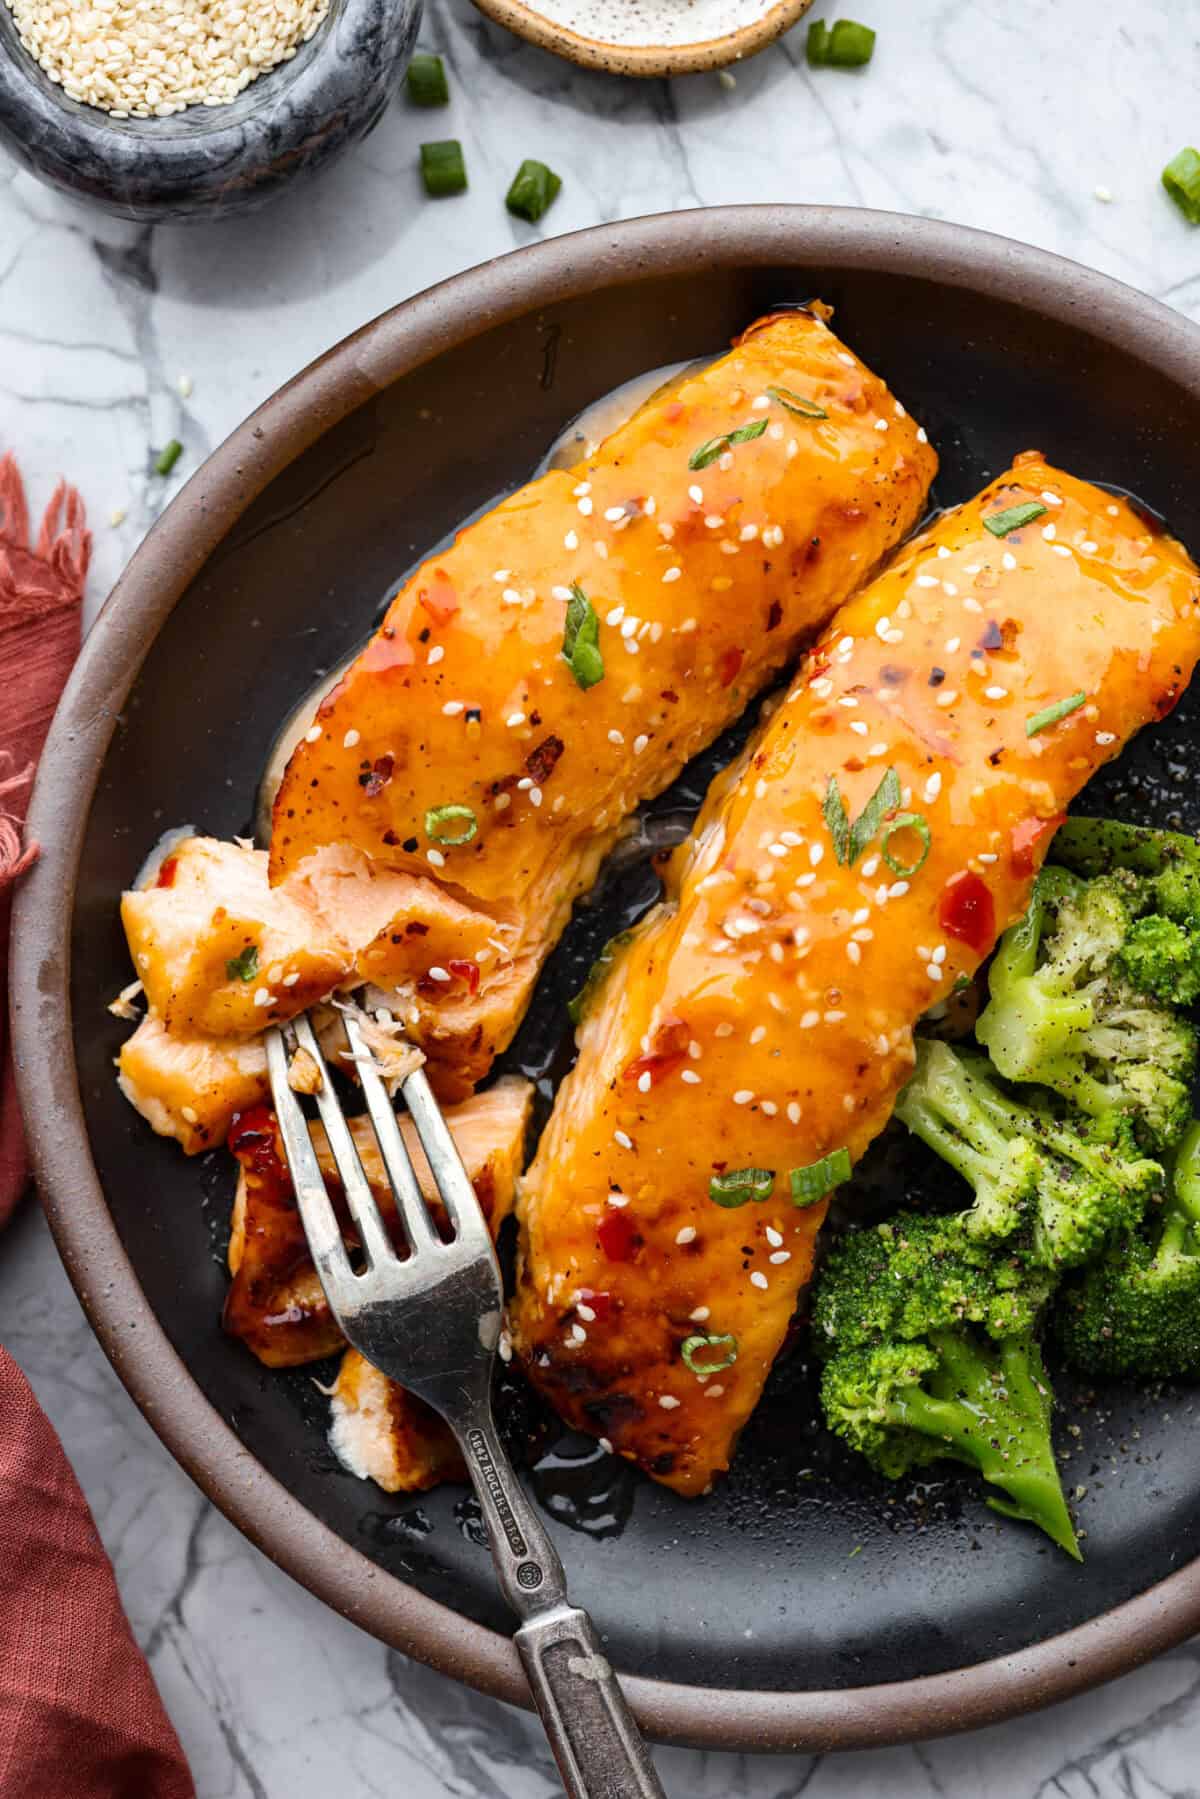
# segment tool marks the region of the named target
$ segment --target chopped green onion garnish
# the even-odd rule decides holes
[[[594,993],[605,977],[614,959],[616,950],[632,939],[632,930],[624,930],[611,938],[592,964],[580,990],[567,1004],[568,1014],[573,1024],[578,1024]]]
[[[901,787],[894,768],[889,769],[851,827],[836,776],[830,776],[823,803],[823,814],[832,838],[835,858],[840,865],[852,865],[875,836],[887,813],[896,809],[901,803]]]
[[[474,839],[478,830],[476,814],[468,805],[451,803],[425,811],[425,831],[435,843],[453,847],[464,845]]]
[[[737,1208],[752,1200],[761,1201],[768,1199],[773,1192],[775,1175],[773,1170],[751,1167],[716,1175],[710,1180],[709,1197],[715,1203],[727,1209]]]
[[[599,645],[599,619],[590,601],[578,583],[573,583],[565,621],[562,654],[569,665],[578,685],[586,690],[598,683],[606,673]]]
[[[703,469],[719,458],[726,450],[744,442],[752,441],[762,436],[767,429],[767,419],[760,419],[721,436],[708,440],[691,454],[688,464],[689,469],[695,471]]]
[[[526,159],[521,164],[506,196],[506,208],[513,214],[534,224],[541,219],[561,189],[561,178],[544,163],[538,160]]]
[[[681,1346],[681,1358],[692,1373],[699,1375],[713,1374],[733,1365],[737,1358],[737,1339],[733,1334],[696,1334],[686,1339]]]
[[[789,411],[799,416],[814,420],[828,419],[828,414],[824,409],[789,389],[775,386],[767,386],[766,393]]]
[[[1163,186],[1191,224],[1200,224],[1200,153],[1194,147],[1185,147],[1164,168],[1161,178]]]
[[[894,768],[889,768],[850,830],[848,861],[851,865],[874,838],[886,814],[894,810],[901,804],[902,796],[899,780]]]
[[[468,185],[464,158],[461,143],[457,140],[442,140],[420,145],[420,168],[426,191],[431,197],[442,197],[464,191]]]
[[[929,825],[923,816],[915,813],[900,813],[885,826],[880,841],[880,851],[887,866],[893,873],[902,878],[907,878],[920,870],[930,853],[931,835]],[[919,837],[923,846],[917,859],[907,866],[898,861],[889,851],[889,844],[893,836],[904,830],[913,830]]]
[[[259,954],[257,946],[252,944],[246,947],[239,956],[226,962],[226,975],[228,979],[248,982],[256,976],[259,966]]]
[[[154,471],[157,475],[165,477],[171,473],[182,454],[183,444],[177,439],[172,439],[160,452],[154,463]]]
[[[1015,530],[1034,521],[1046,513],[1047,508],[1039,502],[1026,502],[996,512],[984,518],[983,522],[986,529],[996,537],[1003,537]]]
[[[790,1181],[793,1201],[797,1207],[808,1207],[823,1199],[835,1188],[850,1177],[851,1164],[848,1152],[843,1146],[813,1164],[791,1170]]]
[[[840,866],[845,863],[849,840],[849,821],[836,776],[830,775],[822,807],[825,821],[831,835],[836,860]]]
[[[417,53],[412,58],[407,69],[406,82],[408,98],[413,104],[424,107],[444,106],[449,100],[449,92],[444,63],[441,57],[433,54]]]
[[[809,25],[806,41],[806,57],[810,67],[858,67],[867,64],[872,58],[876,37],[875,30],[851,20],[838,20],[831,27],[818,20]]]
[[[1028,738],[1032,738],[1044,729],[1070,715],[1083,706],[1088,696],[1085,690],[1080,691],[1059,701],[1032,715],[1026,720],[1025,733]]]

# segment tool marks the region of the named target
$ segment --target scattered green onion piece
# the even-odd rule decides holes
[[[736,1337],[730,1333],[720,1334],[696,1334],[686,1339],[681,1346],[681,1357],[690,1371],[699,1376],[714,1374],[732,1366],[737,1359],[738,1350]],[[722,1359],[698,1362],[696,1358],[706,1350],[724,1351]]]
[[[407,96],[411,103],[423,107],[445,106],[449,101],[449,90],[443,59],[437,55],[417,52],[412,58],[408,66],[406,77]]]
[[[772,398],[792,413],[811,420],[822,420],[828,418],[828,413],[815,403],[789,389],[776,386],[768,386],[765,391]]]
[[[420,145],[420,168],[426,192],[432,197],[448,196],[465,190],[468,184],[464,158],[461,143],[457,140],[441,140]]]
[[[1030,738],[1075,712],[1086,702],[1087,694],[1085,690],[1081,690],[1076,693],[1061,700],[1032,715],[1026,720],[1025,731],[1026,737]]]
[[[931,833],[928,823],[922,815],[914,813],[900,813],[885,826],[880,841],[880,852],[888,868],[899,877],[907,878],[918,872],[928,857],[931,845]],[[901,864],[889,851],[889,843],[893,835],[906,829],[912,829],[920,838],[923,846],[919,857],[908,866]]]
[[[822,807],[823,815],[832,838],[835,858],[840,866],[846,862],[850,833],[849,821],[836,776],[830,775]]]
[[[709,1181],[709,1198],[724,1209],[734,1209],[752,1200],[761,1201],[768,1199],[774,1190],[775,1171],[754,1167],[718,1174]]]
[[[843,1146],[813,1164],[791,1170],[790,1179],[792,1197],[795,1205],[803,1208],[818,1203],[840,1184],[850,1177],[851,1164],[848,1152]]]
[[[808,26],[806,38],[806,60],[810,67],[825,67],[828,63],[829,27],[822,21],[813,21]]]
[[[565,620],[562,652],[578,685],[586,691],[604,678],[605,668],[599,645],[599,619],[588,597],[578,583],[573,583]]]
[[[1164,168],[1161,175],[1162,185],[1188,221],[1193,224],[1200,224],[1200,153],[1193,147],[1184,147]]]
[[[542,218],[561,189],[561,179],[544,162],[527,158],[521,164],[506,195],[506,206],[509,212],[533,224]]]
[[[165,477],[171,473],[182,454],[183,444],[177,439],[172,439],[160,452],[153,465],[155,474]]]
[[[701,470],[717,460],[726,450],[744,442],[752,441],[762,436],[767,429],[767,419],[761,419],[706,441],[689,457],[688,468],[693,471]]]
[[[477,834],[478,826],[476,815],[471,807],[458,803],[450,803],[425,811],[425,830],[431,840],[438,844],[453,847],[464,845],[473,840]],[[458,823],[463,827],[459,830],[446,830],[446,826],[454,827]]]
[[[851,20],[837,20],[830,30],[826,56],[828,66],[845,68],[866,66],[872,58],[876,40],[876,32],[871,28]]]
[[[226,975],[228,979],[248,982],[257,975],[259,967],[259,953],[256,945],[251,944],[242,951],[239,956],[226,962]]]
[[[1039,502],[1026,502],[996,512],[984,518],[983,522],[986,529],[995,537],[1004,537],[1013,531],[1034,521],[1045,514],[1047,507]]]
[[[902,791],[895,768],[888,768],[875,791],[852,826],[849,837],[848,860],[851,865],[874,838],[886,814],[898,808],[902,801]]]
[[[840,20],[829,26],[820,21],[815,21],[809,25],[806,40],[806,58],[810,67],[834,67],[847,68],[863,66],[871,61],[877,35],[873,29],[851,20]]]

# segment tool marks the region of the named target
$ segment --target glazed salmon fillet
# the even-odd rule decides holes
[[[123,1044],[117,1060],[118,1083],[125,1096],[158,1134],[175,1138],[187,1154],[200,1154],[223,1143],[231,1117],[254,1106],[270,1092],[266,1056],[262,1038],[219,1038],[170,1033],[157,1015],[150,1011]]]
[[[290,894],[305,880],[325,917],[338,917],[330,882],[386,871],[406,885],[394,914],[351,944],[359,974],[400,993],[399,1009],[442,1098],[467,1092],[512,1037],[544,959],[636,806],[668,785],[861,584],[920,517],[937,462],[923,432],[881,382],[837,339],[818,306],[760,319],[724,358],[663,390],[574,469],[547,473],[461,532],[451,547],[421,567],[395,597],[378,632],[327,698],[290,760],[274,806],[269,879]],[[268,979],[268,1016],[287,1016],[295,1000]]]
[[[272,1108],[265,1104],[250,1108],[234,1121],[229,1142],[240,1166],[228,1256],[233,1281],[226,1300],[223,1325],[269,1367],[297,1366],[332,1353],[343,1343],[313,1266]],[[507,1076],[446,1113],[446,1119],[481,1208],[494,1234],[511,1211],[517,1175],[523,1163],[533,1089],[529,1081]],[[371,1125],[366,1117],[350,1120],[350,1130],[364,1172],[380,1210],[388,1221],[397,1218],[395,1201]],[[398,1122],[426,1202],[441,1208],[431,1170],[410,1118],[402,1113]],[[312,1125],[313,1143],[328,1187],[340,1203],[340,1183],[322,1126]]]
[[[728,1465],[809,1277],[828,1194],[884,1126],[913,1065],[913,1025],[986,957],[1000,932],[1025,911],[1036,871],[1067,804],[1136,731],[1174,706],[1200,653],[1200,576],[1185,552],[1122,502],[1028,453],[974,501],[943,516],[837,616],[739,765],[720,776],[666,876],[666,898],[614,955],[580,1028],[579,1055],[517,1198],[522,1240],[513,1337],[534,1382],[569,1423],[597,1435],[682,1495],[701,1494]]]

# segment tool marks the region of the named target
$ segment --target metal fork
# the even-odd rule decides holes
[[[441,1237],[425,1202],[383,1081],[354,1017],[344,1013],[344,1026],[409,1249],[406,1259],[398,1255],[370,1189],[311,1023],[303,1016],[267,1033],[266,1046],[273,1098],[305,1234],[331,1311],[346,1340],[380,1370],[428,1403],[447,1422],[458,1442],[481,1505],[501,1589],[522,1622],[514,1637],[564,1784],[571,1799],[664,1799],[644,1742],[587,1613],[569,1603],[561,1560],[520,1485],[495,1428],[491,1402],[492,1371],[502,1321],[503,1287],[491,1236],[445,1120],[420,1069],[400,1086],[453,1230],[449,1242]],[[297,1095],[288,1084],[289,1038],[312,1057],[322,1077],[315,1100],[366,1262],[360,1273],[351,1264]]]

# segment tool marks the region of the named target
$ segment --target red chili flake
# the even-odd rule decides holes
[[[675,401],[666,406],[664,410],[664,418],[666,422],[675,424],[684,416],[684,408],[681,402]]]
[[[995,906],[991,891],[979,876],[967,870],[951,877],[939,901],[938,921],[944,933],[965,943],[981,956],[990,949],[996,937]]]
[[[717,670],[721,687],[729,687],[737,676],[743,664],[743,650],[739,647],[731,647],[722,653],[718,661]]]
[[[656,1031],[651,1051],[637,1058],[625,1068],[622,1079],[635,1083],[644,1074],[649,1074],[651,1088],[677,1070],[687,1058],[688,1028],[683,1020],[672,1018],[663,1022]]]
[[[782,605],[776,600],[771,603],[768,613],[767,622],[767,632],[772,631],[780,624],[782,617]]]
[[[531,751],[525,762],[526,773],[541,787],[549,779],[565,747],[561,738],[551,734]]]
[[[480,978],[480,970],[476,961],[464,959],[450,959],[447,964],[447,968],[451,975],[465,982],[471,995],[475,994],[479,986]]]
[[[1013,828],[1010,839],[1012,871],[1018,876],[1026,876],[1034,872],[1036,864],[1035,850],[1044,837],[1055,832],[1065,819],[1065,813],[1060,813],[1047,818],[1033,818],[1024,820]]]
[[[155,883],[156,888],[171,888],[175,883],[178,861],[178,857],[173,855],[166,858],[160,866]]]
[[[637,1082],[643,1074],[649,1074],[651,1087],[664,1080],[686,1061],[686,1049],[664,1053],[651,1053],[635,1059],[624,1070],[623,1079],[628,1082]]]
[[[611,1293],[604,1291],[597,1291],[587,1288],[580,1288],[577,1292],[577,1299],[587,1306],[594,1314],[596,1322],[602,1322],[609,1318],[615,1308],[615,1301]]]
[[[597,1229],[597,1237],[600,1247],[607,1259],[616,1262],[628,1262],[633,1260],[643,1241],[635,1224],[624,1209],[609,1208]]]
[[[441,568],[434,570],[432,585],[418,589],[418,601],[436,624],[445,624],[460,608],[455,588]]]
[[[377,758],[369,771],[359,776],[359,781],[367,798],[376,798],[391,779],[394,767],[394,758],[390,753]]]

